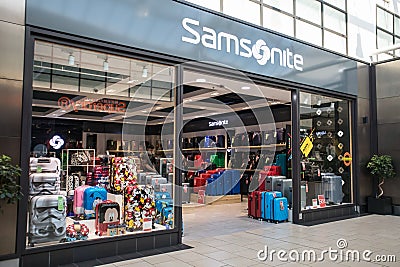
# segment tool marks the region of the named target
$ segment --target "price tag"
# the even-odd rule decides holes
[[[63,197],[59,196],[58,199],[58,209],[59,211],[63,211],[65,207],[64,206],[64,201]]]
[[[42,167],[41,166],[37,166],[36,172],[38,173],[42,173]]]

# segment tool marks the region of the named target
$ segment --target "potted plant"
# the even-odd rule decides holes
[[[0,158],[0,210],[4,211],[3,210],[1,205],[5,203],[10,204],[14,203],[22,197],[21,188],[17,181],[21,174],[21,171],[20,167],[11,163],[11,158],[5,155],[1,155]]]
[[[372,213],[381,214],[385,215],[392,214],[392,199],[389,197],[383,197],[384,192],[382,187],[385,181],[385,179],[389,179],[393,178],[397,175],[394,170],[393,162],[391,156],[387,155],[374,155],[367,164],[367,168],[371,174],[379,179],[379,183],[378,187],[380,192],[374,197],[368,197],[368,212]]]

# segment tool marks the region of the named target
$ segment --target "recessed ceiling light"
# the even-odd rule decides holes
[[[157,107],[154,109],[158,110],[162,109],[162,107]]]
[[[108,120],[115,121],[117,119],[111,118]]]
[[[107,91],[110,93],[115,92],[115,90],[113,89],[111,89]]]
[[[213,96],[216,96],[220,94],[217,92],[215,92],[210,94]]]
[[[146,110],[142,110],[143,113],[146,113],[148,111]]]
[[[138,82],[138,80],[130,80],[126,83],[131,84],[135,82]]]
[[[50,92],[57,92],[59,90],[55,89],[50,89]]]
[[[242,110],[250,109],[249,108],[249,107],[243,107]]]
[[[124,115],[123,114],[122,118],[126,118],[128,116]]]
[[[202,82],[206,82],[206,79],[202,78],[198,78],[200,79],[196,79],[196,82],[200,82],[198,83]]]
[[[248,86],[242,86],[241,89],[243,90],[247,90],[252,89]]]
[[[62,113],[66,113],[66,110],[61,110]]]

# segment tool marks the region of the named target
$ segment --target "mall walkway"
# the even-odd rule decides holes
[[[156,255],[99,266],[160,267],[169,266],[173,267],[200,266],[208,267],[217,266],[334,266],[400,266],[400,217],[371,215],[352,219],[308,227],[295,225],[288,223],[274,224],[255,220],[247,218],[246,203],[241,204],[213,205],[196,208],[184,209],[185,236],[182,242],[194,248]],[[269,258],[265,261],[257,260],[257,252],[262,249],[267,245],[269,250],[282,250],[288,253],[281,258],[289,259],[289,252],[293,259],[297,257],[296,250],[301,260],[301,254],[305,253],[306,261],[298,262],[288,262],[280,261],[274,253],[272,263]],[[361,258],[365,250],[371,250],[373,254],[366,252],[365,259],[373,258],[377,255],[395,255],[398,263],[387,263],[367,262],[363,259],[359,262],[346,261],[346,252],[350,255],[351,259],[356,257],[356,249],[360,253]],[[314,251],[320,259],[321,251],[329,248],[342,252],[344,261],[340,262],[340,253],[338,253],[338,260],[334,262],[330,260],[329,254],[324,254],[324,261],[320,262],[308,261],[307,252]],[[332,254],[333,261],[336,255]],[[338,250],[338,244],[342,249]]]

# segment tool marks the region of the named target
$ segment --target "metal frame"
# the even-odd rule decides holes
[[[395,26],[395,22],[396,18],[400,20],[400,16],[397,14],[379,5],[376,5],[375,19],[376,23],[375,31],[376,37],[376,49],[379,49],[378,44],[378,31],[381,31],[392,36],[392,45],[396,44],[396,38],[400,39],[400,36],[396,34]],[[388,31],[388,30],[379,26],[378,25],[378,9],[380,9],[393,17],[392,24],[392,31]],[[384,51],[385,54],[391,56],[395,59],[399,57],[400,56],[396,56],[396,54],[394,50],[393,49],[393,54],[388,53],[386,53],[390,51]],[[376,54],[377,58],[377,61],[379,61],[379,56],[380,55]]]

